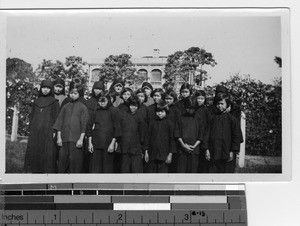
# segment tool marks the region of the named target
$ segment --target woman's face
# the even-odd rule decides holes
[[[49,95],[49,94],[51,90],[49,87],[42,87],[41,90],[42,94],[45,96]]]
[[[102,97],[101,99],[100,97],[98,104],[99,102],[100,107],[105,108],[106,107],[108,103],[108,99],[106,97]]]
[[[156,104],[157,103],[162,99],[162,95],[158,92],[156,92],[155,94],[154,92],[153,99]]]
[[[144,103],[145,99],[145,94],[143,93],[138,93],[137,96],[140,103]]]
[[[122,85],[118,83],[118,85],[117,83],[114,87],[115,92],[119,94],[119,92],[120,94],[123,89],[123,86]]]
[[[203,96],[198,96],[197,99],[198,106],[200,106],[204,105],[205,99],[205,97]]]
[[[59,84],[55,84],[57,85],[54,85],[54,93],[57,95],[61,94],[62,90],[63,90],[63,86]]]
[[[150,88],[146,87],[144,87],[143,90],[148,97],[151,95],[152,90]]]
[[[224,99],[220,101],[217,103],[217,108],[220,112],[224,112],[227,108],[228,107],[226,102]]]
[[[189,97],[190,96],[190,92],[189,89],[183,89],[181,92],[182,97],[185,98]]]
[[[95,91],[94,92],[95,96],[99,96],[101,94],[102,90],[97,88],[93,90]]]
[[[138,108],[138,106],[136,105],[131,105],[129,106],[131,114],[135,114]]]
[[[126,101],[131,97],[131,93],[129,91],[125,91],[127,92],[124,92],[122,96],[124,101]]]
[[[70,97],[73,101],[77,100],[80,96],[78,90],[76,89],[72,89],[70,93]]]
[[[166,104],[167,103],[169,105],[173,104],[174,102],[174,98],[172,96],[168,95],[165,97]]]

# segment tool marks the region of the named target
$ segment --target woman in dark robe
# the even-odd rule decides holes
[[[60,108],[59,103],[54,97],[53,86],[52,82],[49,80],[42,81],[39,93],[39,97],[33,102],[30,118],[29,139],[25,157],[24,172],[29,173],[56,173],[56,148],[54,140],[54,135],[53,126],[58,116]]]

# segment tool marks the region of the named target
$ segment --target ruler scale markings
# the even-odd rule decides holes
[[[157,184],[154,191],[149,191],[149,196],[146,197],[150,197],[152,192],[152,197],[165,197],[165,201],[166,199],[173,207],[164,213],[173,214],[171,219],[167,216],[163,217],[165,218],[160,217],[160,212],[156,212],[157,216],[157,220],[156,224],[161,223],[167,225],[171,222],[174,226],[177,222],[179,226],[180,225],[191,225],[196,222],[198,223],[194,225],[199,225],[203,226],[207,225],[212,226],[219,225],[220,221],[227,222],[226,225],[235,226],[246,225],[247,219],[245,192],[240,188],[244,188],[244,186],[239,186],[234,189],[230,186],[226,191],[216,190],[211,191],[205,190],[199,192],[200,197],[208,196],[213,200],[217,196],[224,197],[224,191],[226,195],[227,210],[220,205],[221,209],[217,209],[213,208],[205,203],[194,202],[193,203],[201,206],[192,206],[190,202],[182,203],[171,203],[171,196],[184,197],[182,196],[191,197],[198,197],[193,195],[195,193],[195,187],[192,186],[188,187],[186,193],[184,190],[184,185],[180,188],[174,186],[173,195],[170,195],[172,192],[168,186],[164,186],[162,190],[158,189]],[[130,198],[138,197],[135,202],[142,203],[142,199],[137,199],[141,197],[145,197],[147,192],[142,191],[139,188],[138,191],[129,191],[131,187],[127,187],[123,191],[113,188],[116,190],[111,190],[113,194],[109,197],[109,201],[113,203],[114,194],[121,194],[127,197],[134,196]],[[25,191],[25,198],[30,201],[30,199],[36,197],[33,202],[37,202],[38,199],[42,200],[43,196],[39,194],[43,194],[44,190],[33,190],[29,187],[26,187],[29,189]],[[182,208],[189,210],[189,218],[188,222],[184,221],[181,216],[180,221],[176,220],[176,213]],[[53,189],[50,191],[46,191],[45,197],[49,197],[48,201],[49,203],[52,197],[46,195],[54,194],[56,197],[56,194],[69,194],[61,196],[69,197],[70,191],[64,190],[57,190]],[[86,194],[96,194],[103,197],[98,191],[103,191],[102,194],[108,191],[107,189],[109,185],[106,186],[100,186],[101,189],[94,192],[90,189],[82,190],[81,195]],[[51,223],[57,224],[57,222],[53,221],[53,215],[52,219],[48,213],[47,218],[42,214],[42,218],[38,218],[34,219],[35,223],[43,222],[44,224]],[[148,210],[140,211],[142,213],[138,217],[138,221],[134,217],[132,222],[136,225],[145,223],[144,213],[149,211]],[[202,216],[195,217],[191,213],[195,211],[190,210],[195,209],[199,212],[206,212],[205,219],[206,217],[206,221],[202,222]],[[85,225],[89,224],[88,218],[84,218],[80,220],[76,216],[76,221],[77,225],[81,223]],[[64,206],[57,205],[59,213],[61,219],[61,214],[65,212],[64,207],[68,208],[68,205]],[[110,214],[113,208],[105,212],[109,215],[109,225],[113,225],[112,217]],[[127,222],[130,223],[127,218],[127,214],[132,210],[124,211],[125,215],[125,226]],[[6,198],[15,196],[16,197],[20,194],[15,189],[15,193],[9,193],[12,195]],[[90,215],[92,216],[91,223],[96,223],[94,212]],[[76,208],[69,208],[72,209],[76,209],[80,210],[79,203],[75,203]],[[28,206],[29,209],[36,209],[36,211],[41,210],[35,207],[31,208],[33,206]],[[148,225],[153,224],[152,219],[148,219]],[[73,194],[78,194],[77,191],[72,190],[71,197]],[[87,205],[82,209],[89,209],[89,204],[88,202]],[[68,223],[73,224],[70,217],[68,219]],[[27,219],[27,224],[30,218],[27,211]],[[177,207],[173,204],[179,204],[183,206],[177,206],[179,208],[172,208]],[[105,223],[102,219],[98,219],[101,223]],[[206,208],[202,208],[201,204],[206,205]],[[124,225],[124,223],[121,223],[119,219],[117,223]],[[14,199],[5,199],[7,203],[8,200],[12,201]],[[22,222],[18,220],[17,224],[22,224]],[[95,209],[91,209],[93,212],[97,209],[94,205]],[[78,212],[78,216],[81,216],[82,213]],[[21,198],[18,203],[22,203]],[[6,210],[9,205],[5,205]],[[218,205],[223,203],[214,203]],[[152,203],[149,200],[148,204]],[[117,187],[121,187],[119,184]],[[45,203],[47,199],[44,199]],[[57,208],[54,206],[54,210]],[[163,221],[159,220],[163,218]],[[30,198],[30,193],[32,195]],[[90,195],[85,195],[88,197]],[[93,197],[91,195],[91,200]],[[115,217],[114,220],[117,220]],[[11,187],[12,189],[15,187]],[[41,204],[45,204],[44,202]],[[190,207],[188,208],[188,204]],[[44,205],[45,209],[47,209]]]

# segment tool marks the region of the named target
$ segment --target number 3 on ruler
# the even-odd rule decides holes
[[[189,220],[189,214],[185,214],[184,216],[184,220]]]

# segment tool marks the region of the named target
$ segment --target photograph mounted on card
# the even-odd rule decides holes
[[[290,100],[290,51],[289,10],[284,8],[228,9],[169,9],[101,9],[55,10],[0,10],[1,24],[1,50],[1,58],[2,84],[6,84],[6,92],[1,95],[5,106],[1,113],[6,126],[2,134],[1,163],[1,177],[4,182],[156,182],[286,181],[291,179]]]

